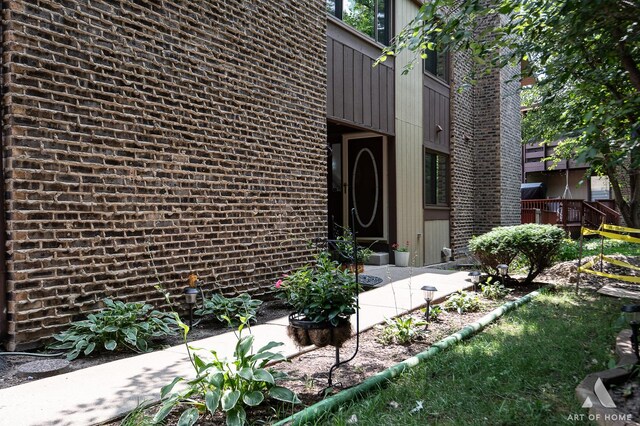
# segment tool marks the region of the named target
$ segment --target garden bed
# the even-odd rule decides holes
[[[406,345],[384,345],[379,342],[380,328],[378,327],[362,332],[359,338],[359,349],[357,355],[352,361],[341,366],[334,371],[333,376],[334,387],[327,389],[328,372],[335,361],[335,348],[329,347],[314,350],[295,357],[289,362],[277,364],[275,368],[288,374],[289,378],[283,385],[296,392],[303,403],[294,407],[294,412],[321,400],[325,396],[356,385],[367,378],[427,349],[430,345],[455,332],[467,325],[476,321],[497,307],[508,301],[514,300],[539,288],[538,283],[527,286],[519,286],[503,300],[490,300],[482,298],[481,310],[462,313],[443,311],[438,320],[429,324],[428,331],[423,338]],[[257,421],[269,423],[292,414],[291,406],[266,401],[258,408],[246,410],[249,423]],[[356,338],[352,337],[340,350],[341,359],[346,360],[355,352]],[[224,417],[220,413],[200,421],[198,425],[225,425]],[[424,319],[424,310],[417,310],[407,315],[419,320]],[[168,417],[167,424],[176,424],[180,413],[176,412]],[[158,408],[150,408],[149,413],[155,412]]]

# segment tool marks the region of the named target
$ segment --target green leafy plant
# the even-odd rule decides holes
[[[103,349],[110,351],[121,350],[129,350],[135,352],[146,352],[150,350],[153,339],[175,334],[175,321],[173,316],[169,313],[157,311],[149,304],[134,302],[125,303],[107,298],[103,300],[105,306],[103,310],[97,313],[88,315],[86,320],[73,322],[68,329],[54,336],[55,342],[48,347],[57,350],[67,350],[67,358],[72,361],[81,354],[88,355],[95,351]]]
[[[434,322],[439,320],[439,316],[442,314],[443,310],[441,306],[439,305],[434,305],[436,306],[431,306],[429,312],[429,320]],[[425,310],[426,312],[426,307]]]
[[[561,247],[565,232],[561,228],[551,225],[525,224],[523,225],[495,228],[489,232],[471,239],[469,247],[474,256],[480,261],[485,272],[497,274],[497,265],[502,263],[509,265],[518,256],[522,256],[523,267],[527,270],[527,276],[524,282],[531,283],[539,273],[550,265]]]
[[[484,297],[489,299],[496,300],[502,299],[512,291],[512,289],[506,288],[499,280],[495,280],[491,277],[489,277],[486,283],[480,285],[481,292]]]
[[[448,298],[444,303],[444,309],[449,310],[454,310],[461,314],[465,312],[472,312],[476,311],[480,309],[481,303],[479,297],[474,293],[470,293],[463,290],[458,291],[458,292],[451,294]]]
[[[354,246],[354,239],[352,231],[349,228],[336,225],[337,230],[340,232],[336,240],[335,245],[341,262],[353,262]],[[357,244],[356,249],[356,263],[361,264],[367,261],[374,252],[370,247],[363,247]]]
[[[194,312],[196,315],[203,316],[213,315],[219,321],[225,323],[230,327],[237,327],[241,324],[248,324],[256,319],[257,311],[262,302],[256,299],[252,299],[250,295],[245,293],[236,297],[229,298],[219,294],[214,294],[209,298],[205,299],[202,308],[198,309]]]
[[[424,335],[424,327],[427,323],[423,320],[419,320],[411,316],[403,316],[385,320],[385,324],[382,328],[377,338],[380,343],[384,345],[395,344],[403,345],[408,344],[423,337]]]
[[[153,419],[156,423],[164,420],[171,411],[179,405],[184,405],[188,408],[183,410],[178,421],[178,425],[190,426],[196,423],[201,415],[214,414],[221,410],[226,416],[226,425],[237,426],[246,424],[246,414],[245,407],[253,407],[259,405],[268,397],[291,404],[299,403],[300,401],[294,392],[275,383],[279,380],[284,379],[286,375],[265,367],[267,363],[286,359],[282,354],[270,350],[283,344],[278,342],[270,342],[252,354],[254,339],[253,334],[238,339],[233,356],[230,360],[220,358],[215,350],[207,351],[213,361],[207,362],[196,353],[192,353],[190,348],[189,355],[196,373],[196,378],[191,380],[177,376],[172,382],[161,389],[162,404]],[[172,393],[176,384],[186,381],[186,387],[182,390]],[[184,331],[185,339],[189,329],[186,325],[180,322]]]
[[[356,296],[360,287],[355,281],[353,274],[341,270],[337,262],[331,260],[328,252],[322,251],[316,257],[316,264],[312,266],[304,266],[275,283],[278,290],[278,297],[290,304],[295,312],[302,314],[307,320],[315,322],[328,322],[335,326],[343,319],[347,319],[356,312],[357,304]]]

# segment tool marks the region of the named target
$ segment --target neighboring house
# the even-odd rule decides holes
[[[544,183],[546,188],[546,198],[563,198],[578,199],[587,201],[612,200],[608,178],[596,176],[584,177],[589,165],[571,160],[563,160],[555,164],[551,161],[541,161],[552,155],[557,143],[552,143],[547,145],[539,144],[525,144],[522,151],[523,183]]]
[[[409,241],[414,265],[439,263],[443,246],[462,254],[470,237],[498,225],[519,223],[520,135],[519,97],[509,69],[483,75],[473,89],[457,90],[472,68],[465,53],[433,56],[422,69],[403,77],[400,71],[411,55],[407,53],[372,68],[386,41],[416,14],[418,3],[408,0],[359,1],[357,15],[355,1],[217,1],[79,0],[67,2],[17,0],[3,3],[3,195],[4,273],[0,282],[0,331],[9,350],[37,345],[74,319],[100,307],[103,296],[162,303],[157,284],[171,291],[178,306],[188,273],[198,273],[207,292],[270,294],[277,277],[310,260],[313,251],[305,242],[326,239],[333,223],[348,224],[348,210],[357,208],[356,229],[362,241],[377,241],[377,249],[389,251],[390,243]]]

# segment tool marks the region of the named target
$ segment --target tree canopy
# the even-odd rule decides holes
[[[531,140],[548,141],[561,140],[557,153],[591,164],[591,172],[608,176],[618,205],[627,224],[640,228],[640,23],[640,2],[633,0],[505,0],[493,4],[483,0],[433,0],[422,5],[415,19],[402,30],[380,60],[406,49],[416,52],[418,59],[439,50],[468,51],[477,65],[476,71],[523,63],[525,72],[535,77],[536,85],[531,102],[535,105],[524,124],[524,142]]]

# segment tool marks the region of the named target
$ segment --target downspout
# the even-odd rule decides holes
[[[5,176],[4,172],[5,148],[5,119],[5,106],[4,97],[5,93],[4,70],[5,36],[5,1],[0,1],[0,18],[3,20],[0,23],[0,107],[1,114],[0,121],[1,130],[0,128],[0,342],[4,341],[8,334],[7,286],[6,240],[5,189]]]

